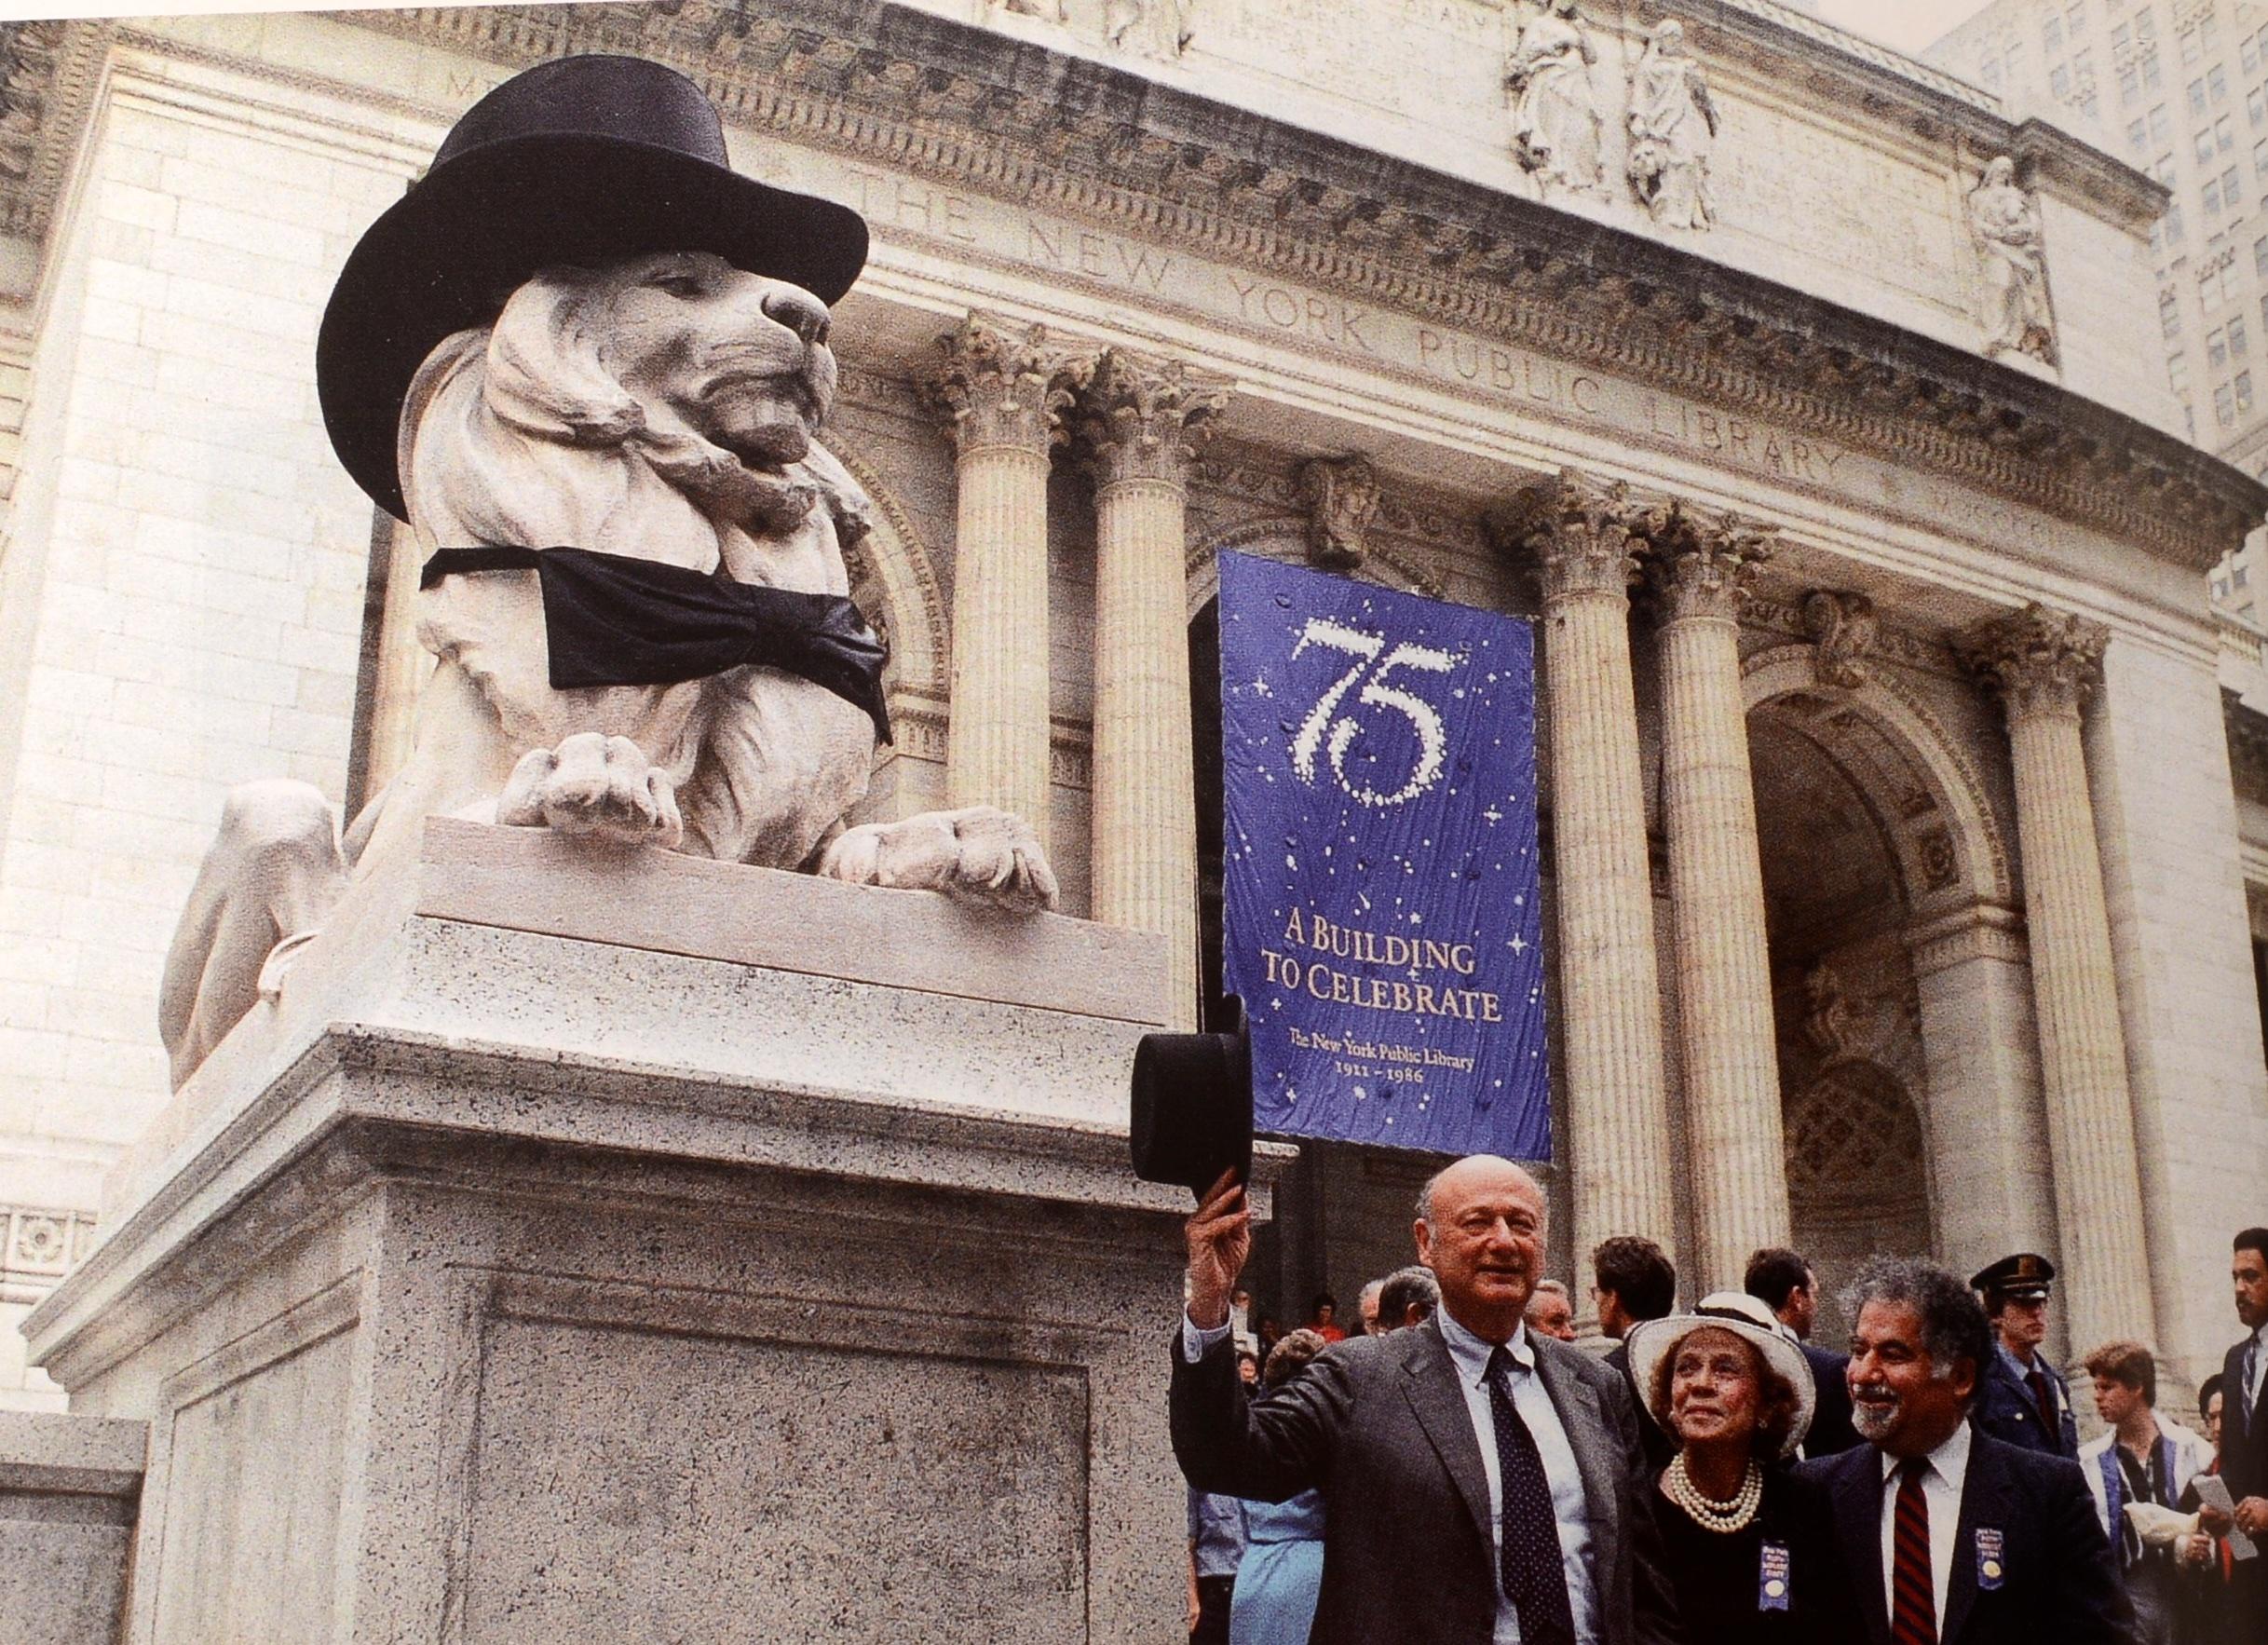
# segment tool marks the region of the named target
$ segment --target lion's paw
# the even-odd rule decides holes
[[[1035,832],[1022,818],[991,807],[979,806],[953,811],[926,813],[903,822],[864,825],[846,831],[827,850],[817,872],[853,884],[942,891],[955,899],[1018,917],[1056,907],[1059,885]]]
[[[497,803],[496,821],[507,826],[548,826],[563,834],[612,845],[676,848],[683,839],[683,827],[671,776],[650,763],[635,743],[625,738],[587,732],[569,736],[554,750],[532,749],[519,760]]]

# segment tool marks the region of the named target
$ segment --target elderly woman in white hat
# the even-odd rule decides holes
[[[1660,1477],[1656,1516],[1690,1645],[1826,1645],[1847,1638],[1851,1615],[1848,1581],[1819,1487],[1799,1477],[1791,1465],[1813,1417],[1816,1394],[1807,1360],[1761,1303],[1741,1293],[1722,1292],[1706,1297],[1694,1312],[1641,1323],[1627,1337],[1631,1374],[1648,1412],[1679,1448]]]

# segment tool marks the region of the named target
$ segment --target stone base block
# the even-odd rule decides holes
[[[1172,1637],[1183,1606],[1183,1496],[1164,1436],[1163,1385],[1186,1194],[1135,1182],[1125,1168],[1124,1081],[1135,1038],[1164,1019],[1159,941],[1065,919],[991,927],[935,899],[658,857],[602,871],[547,835],[436,824],[420,863],[366,883],[263,1013],[223,1045],[119,1174],[105,1242],[30,1321],[34,1353],[83,1409],[148,1419],[151,1460],[126,1638],[140,1642],[797,1640],[1135,1640]]]
[[[117,1637],[137,1496],[142,1487],[147,1430],[142,1422],[97,1420],[62,1414],[0,1412],[0,1633],[16,1645],[108,1645]]]

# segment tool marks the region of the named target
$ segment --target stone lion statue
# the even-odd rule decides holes
[[[489,323],[455,331],[427,353],[401,394],[390,479],[426,556],[416,632],[437,664],[417,705],[413,753],[342,836],[330,803],[303,782],[261,782],[233,793],[168,955],[159,1019],[177,1086],[281,975],[350,878],[414,848],[427,817],[443,815],[560,831],[601,851],[648,847],[878,885],[933,890],[1012,914],[1053,906],[1057,883],[1026,822],[984,806],[850,828],[888,720],[879,687],[880,646],[849,604],[845,549],[868,528],[870,499],[818,439],[836,387],[828,306],[807,288],[702,251],[640,250],[589,267],[546,266],[518,284]],[[663,71],[628,60],[592,59],[617,75]],[[366,462],[356,477],[385,502]],[[335,418],[333,442],[355,464]]]

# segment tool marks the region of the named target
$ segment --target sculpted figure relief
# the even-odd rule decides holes
[[[2025,353],[2052,366],[2057,362],[2054,326],[2047,294],[2039,211],[2016,181],[2014,160],[2003,155],[1990,160],[1968,199],[1967,216],[1979,260],[1987,356],[2011,351]]]
[[[1546,187],[1586,193],[1596,191],[1602,184],[1601,117],[1589,72],[1597,53],[1577,13],[1577,0],[1550,0],[1544,11],[1523,25],[1505,81],[1513,96],[1513,141],[1520,163]]]
[[[732,174],[714,111],[682,75],[635,59],[571,57],[532,70],[488,96],[458,123],[426,178],[372,227],[342,272],[319,343],[319,385],[334,449],[369,495],[412,525],[426,554],[418,638],[437,657],[405,767],[341,836],[322,795],[304,783],[257,783],[234,795],[169,954],[160,1016],[177,1085],[278,977],[282,961],[313,933],[349,877],[414,846],[428,815],[551,828],[608,849],[637,846],[950,893],[1011,911],[1052,905],[1055,881],[1027,823],[986,807],[847,829],[887,725],[879,645],[849,602],[844,549],[866,530],[869,499],[817,439],[835,391],[829,310],[863,264],[866,233],[854,212]]]
[[[1682,24],[1666,20],[1652,30],[1631,80],[1628,125],[1630,139],[1627,173],[1636,195],[1660,226],[1704,230],[1713,224],[1715,207],[1707,172],[1719,121],[1697,62],[1685,50]]]
[[[1177,57],[1186,50],[1193,39],[1197,0],[1106,0],[1105,34],[1112,47],[1132,46],[1158,56]]]

